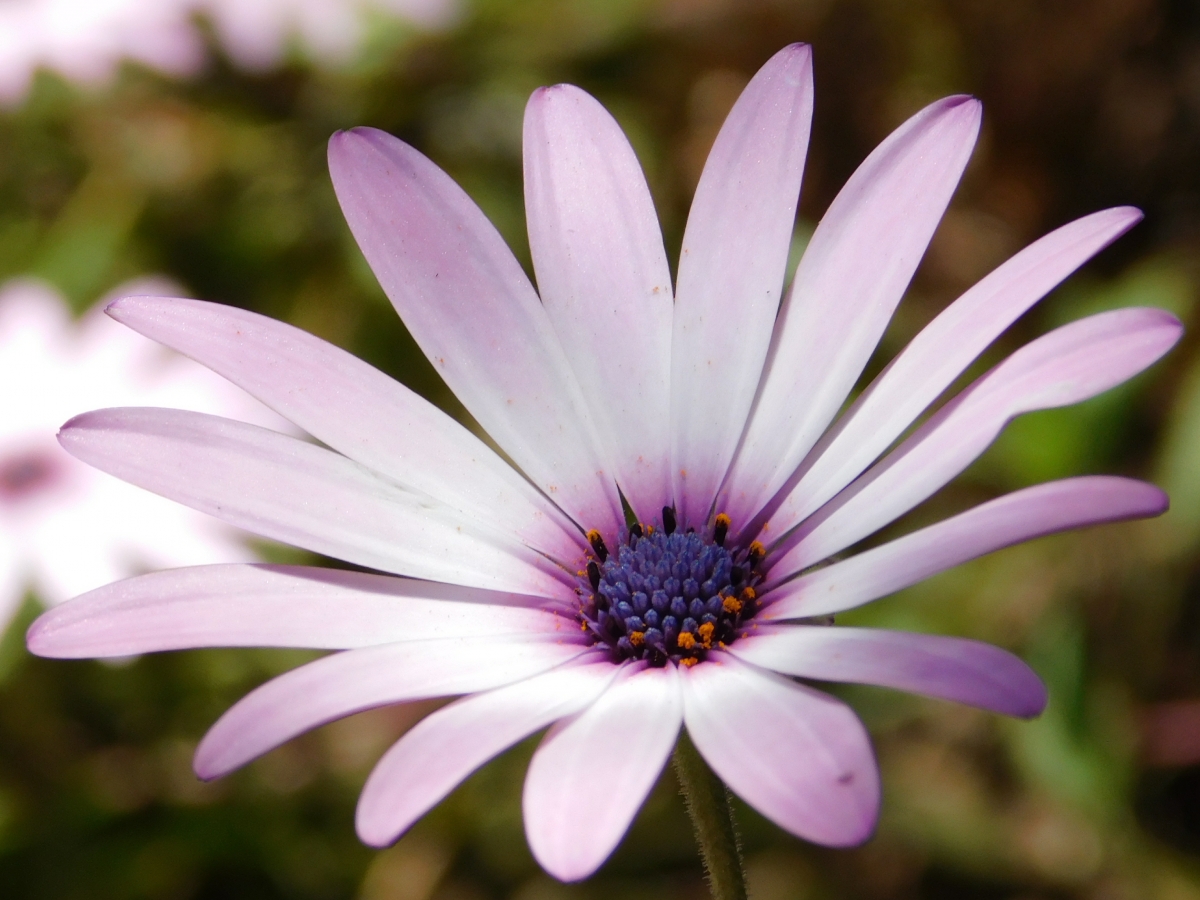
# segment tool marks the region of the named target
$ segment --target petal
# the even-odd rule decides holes
[[[526,834],[535,858],[546,871],[562,881],[576,881],[592,875],[615,850],[659,776],[675,744],[682,721],[682,701],[676,667],[654,668],[630,668],[594,703],[569,720],[560,721],[543,740],[530,763],[524,787],[523,806]]]
[[[774,517],[775,528],[786,528],[803,520],[836,494],[873,462],[1006,328],[1085,261],[1133,226],[1143,217],[1137,209],[1122,207],[1099,212],[1068,224],[1033,243],[988,275],[943,311],[892,362],[808,456],[815,461],[787,497],[790,520]]]
[[[853,711],[839,700],[769,672],[748,666],[722,652],[683,673],[685,722],[689,735],[702,756],[731,790],[780,827],[804,839],[829,846],[853,846],[866,840],[875,828],[880,802],[880,781],[868,735]]]
[[[441,170],[411,147],[379,130],[361,128],[336,134],[329,143],[329,163],[335,191],[355,238],[406,327],[454,393],[490,436],[530,478],[583,527],[601,529],[613,540],[624,521],[618,491],[581,391],[544,308],[513,255],[473,201]]]
[[[284,323],[237,308],[195,300],[129,296],[110,305],[106,311],[119,322],[198,361],[250,393],[331,448],[405,486],[424,492],[470,516],[510,531],[522,541],[563,561],[579,554],[580,534],[558,511],[485,444],[440,410],[385,374],[334,345]]]
[[[682,244],[673,328],[671,391],[671,447],[675,505],[681,524],[702,527],[736,446],[757,386],[781,295],[808,141],[812,110],[811,48],[796,43],[780,51],[755,75],[732,109],[716,139],[696,190]]]
[[[388,846],[479,767],[508,748],[559,719],[573,714],[595,701],[619,670],[610,663],[587,653],[581,660],[495,690],[463,698],[429,715],[405,734],[379,761],[366,782],[358,803],[356,822],[359,837],[370,846]]]
[[[851,609],[904,588],[977,557],[1022,542],[1064,530],[1097,524],[1159,515],[1168,509],[1168,496],[1152,484],[1113,476],[1086,476],[1052,482],[1013,492],[910,534],[782,584],[763,596],[768,605],[758,616],[765,620],[778,620],[826,615]]]
[[[492,689],[544,672],[584,653],[588,648],[579,644],[564,644],[522,636],[492,636],[481,638],[456,638],[397,643],[335,653],[274,678],[242,698],[215,723],[198,746],[193,765],[198,776],[206,780],[222,776],[308,730],[353,713],[385,705]]]
[[[245,646],[345,649],[409,640],[513,634],[555,633],[575,624],[536,607],[540,599],[374,574],[308,567],[259,565],[215,565],[163,571],[131,578],[94,590],[42,615],[30,628],[26,641],[31,652],[44,657],[67,658],[111,657],[185,648]]]
[[[930,105],[899,127],[863,162],[832,203],[806,249],[780,313],[759,392],[738,455],[728,477],[724,510],[737,522],[747,522],[790,477],[842,405],[880,339],[915,270],[964,170],[978,134],[982,106],[970,97],[954,96]]]
[[[762,630],[731,645],[729,651],[744,661],[791,676],[883,686],[955,701],[1017,717],[1030,718],[1042,713],[1047,700],[1046,688],[1038,676],[1021,660],[1005,650],[975,640],[874,629],[792,625]]]
[[[387,483],[346,458],[317,446],[252,425],[186,411],[133,408],[86,413],[66,423],[59,435],[60,442],[74,456],[106,472],[255,533],[356,564],[410,576],[499,590],[555,597],[570,591],[550,564],[517,543],[469,522],[453,510]]]
[[[1022,413],[1078,403],[1123,382],[1156,361],[1177,341],[1183,329],[1175,317],[1160,309],[1130,308],[1095,315],[1062,327],[1026,345],[992,369],[935,414],[903,444],[868,471],[783,542],[793,548],[772,564],[772,579],[776,581],[836,553],[891,522],[936,492],[979,456],[1012,418]]]
[[[669,499],[669,402],[672,302],[671,278],[653,202],[636,156],[615,120],[594,98],[574,86],[560,85],[535,91],[526,109],[523,140],[526,211],[532,257],[543,304],[568,355],[600,433],[610,440],[621,491],[643,520],[651,520]]]

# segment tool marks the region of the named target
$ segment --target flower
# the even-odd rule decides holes
[[[110,81],[122,60],[131,60],[170,76],[191,76],[202,70],[206,56],[197,18],[209,19],[225,52],[242,69],[261,70],[279,65],[294,39],[320,62],[337,64],[346,61],[361,44],[367,11],[384,12],[428,29],[447,26],[458,14],[457,0],[255,0],[116,0],[8,0],[0,5],[0,101],[14,103],[26,96],[35,71],[41,67],[51,68],[72,81],[92,85]]]
[[[1039,678],[1013,654],[971,640],[828,625],[828,618],[984,553],[1060,529],[1162,513],[1167,498],[1154,486],[1118,477],[1079,477],[1028,488],[821,568],[816,567],[917,505],[966,468],[1015,414],[1077,402],[1119,383],[1158,359],[1180,336],[1180,323],[1159,309],[1127,309],[1095,315],[1033,340],[902,435],[1013,320],[1140,217],[1136,209],[1109,209],[1064,226],[1016,255],[947,308],[837,417],[911,277],[970,155],[981,117],[976,100],[953,96],[916,113],[866,159],[820,222],[780,305],[811,116],[811,51],[801,44],[781,50],[750,82],[719,133],[694,196],[674,292],[653,207],[638,161],[616,123],[590,95],[567,85],[534,92],[524,130],[526,206],[540,298],[497,233],[459,186],[412,147],[371,128],[335,134],[328,151],[335,191],[362,250],[411,333],[460,400],[517,468],[414,394],[337,348],[258,315],[198,301],[129,297],[109,307],[114,318],[224,374],[323,443],[321,447],[227,420],[174,411],[126,409],[84,414],[65,425],[59,438],[74,455],[106,471],[261,534],[393,575],[267,566],[230,566],[155,573],[98,590],[42,617],[29,632],[29,648],[42,655],[79,658],[208,645],[300,646],[341,650],[262,685],[230,709],[199,744],[194,765],[201,778],[219,777],[307,729],[369,707],[437,696],[466,695],[424,718],[381,758],[360,796],[356,827],[367,844],[387,845],[486,760],[549,725],[524,781],[524,825],[536,859],[560,880],[587,877],[612,853],[660,772],[682,727],[729,788],[785,830],[824,845],[854,845],[871,834],[881,798],[868,734],[849,706],[794,679],[855,681],[909,690],[1019,716],[1038,715],[1046,697]]]
[[[42,601],[53,604],[118,578],[161,566],[253,560],[254,556],[232,532],[200,514],[109,478],[63,452],[54,438],[63,417],[97,405],[119,403],[178,404],[275,423],[277,419],[235,387],[202,368],[141,339],[110,321],[97,309],[75,324],[63,299],[49,285],[31,280],[14,280],[0,287],[0,380],[11,387],[0,401],[0,630],[7,624],[31,584]],[[124,286],[135,290],[164,289],[163,279],[146,279]]]

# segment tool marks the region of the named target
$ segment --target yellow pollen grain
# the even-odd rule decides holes
[[[698,631],[702,640],[704,649],[709,649],[712,643],[712,639],[715,631],[715,625],[709,621],[699,626]]]
[[[715,525],[719,527],[722,526],[728,529],[731,525],[731,519],[726,513],[720,513],[715,518]]]
[[[757,594],[754,588],[746,585],[741,591],[739,595],[740,599],[744,602],[752,602],[757,598]]]
[[[688,650],[692,649],[696,642],[695,637],[689,632],[683,632],[678,635],[677,642],[682,649]]]
[[[641,646],[644,642],[644,632],[638,631],[634,631],[629,634],[630,643],[636,647]]]
[[[699,662],[698,658],[692,657],[687,657],[680,660],[681,664],[689,668],[693,666]]]
[[[749,554],[752,558],[756,557],[760,559],[765,556],[765,547],[760,541],[755,541],[750,544],[749,550]]]
[[[742,602],[733,596],[725,596],[723,600],[722,606],[725,612],[732,614],[735,614],[740,612],[743,606]]]

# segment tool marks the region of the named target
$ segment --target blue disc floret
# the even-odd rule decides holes
[[[707,535],[677,532],[674,510],[664,508],[661,527],[636,524],[622,534],[616,552],[610,552],[598,531],[587,534],[593,553],[581,575],[581,625],[597,643],[610,647],[615,663],[629,659],[645,660],[655,667],[671,662],[689,667],[704,659],[708,650],[733,642],[759,608],[756,586],[761,580],[762,546],[756,542],[743,549],[725,547],[730,523],[728,516],[718,515]]]

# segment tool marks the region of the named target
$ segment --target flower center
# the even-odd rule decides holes
[[[54,484],[61,476],[61,466],[53,456],[40,450],[13,453],[0,459],[0,502],[18,502],[37,494]]]
[[[732,642],[759,607],[755,587],[761,580],[762,545],[756,542],[743,549],[725,547],[730,521],[724,513],[716,517],[711,536],[676,531],[674,511],[668,507],[663,510],[663,527],[636,525],[623,535],[616,553],[609,553],[599,532],[588,532],[594,555],[581,575],[581,624],[597,644],[610,646],[616,662],[638,658],[660,667],[670,662],[690,666],[702,661],[709,650]]]

